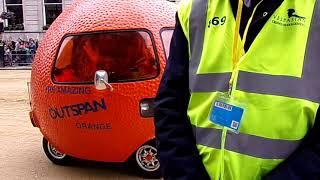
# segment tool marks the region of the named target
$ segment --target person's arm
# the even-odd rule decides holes
[[[176,25],[171,42],[170,49],[170,53],[155,101],[155,119],[156,137],[158,141],[158,145],[157,145],[160,162],[163,174],[165,180],[169,179],[176,180],[202,180],[209,179],[208,175],[205,169],[198,151],[196,145],[192,130],[191,124],[188,118],[187,113],[188,104],[190,96],[189,90],[188,79],[189,58],[188,51],[188,43],[183,31],[176,15]]]
[[[318,110],[316,117],[315,123],[313,127],[308,134],[298,149],[287,159],[265,177],[264,176],[264,180],[319,180],[320,178],[320,111]]]

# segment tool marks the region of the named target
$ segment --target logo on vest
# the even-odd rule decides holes
[[[275,24],[282,26],[305,26],[306,21],[306,17],[305,17],[298,15],[295,9],[288,9],[287,12],[287,16],[280,15],[276,14],[273,15],[272,23]]]

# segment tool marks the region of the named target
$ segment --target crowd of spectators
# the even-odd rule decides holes
[[[29,38],[28,40],[24,40],[20,38],[16,41],[12,41],[10,37],[9,40],[4,40],[2,41],[3,45],[3,58],[6,65],[7,66],[26,66],[31,65],[32,62],[35,54],[38,47],[38,41],[37,39]]]

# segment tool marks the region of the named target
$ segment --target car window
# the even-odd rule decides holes
[[[172,29],[165,29],[161,31],[161,37],[165,51],[167,59],[169,57],[170,49],[170,45],[173,33],[174,30]]]
[[[149,34],[143,31],[120,31],[118,32],[108,32],[76,35],[68,36],[63,40],[57,57],[53,74],[53,81],[60,83],[88,83],[93,82],[95,72],[99,70],[105,70],[109,76],[109,82],[119,82],[134,81],[153,78],[157,76],[159,71],[154,49],[154,45]]]

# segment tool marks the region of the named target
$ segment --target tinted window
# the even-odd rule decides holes
[[[12,18],[8,19],[8,25],[12,25],[23,24],[23,6],[21,5],[7,5],[7,11],[9,12],[13,12],[14,14]]]
[[[23,11],[22,0],[6,0],[6,4],[7,10],[8,12],[12,12],[14,13],[13,17],[8,19],[8,27],[10,27],[10,28],[6,30],[23,30]],[[20,26],[15,26],[18,25]]]
[[[6,4],[22,4],[22,0],[6,0]]]
[[[62,3],[62,0],[44,0],[44,3]]]
[[[172,29],[166,29],[161,31],[161,36],[162,40],[166,55],[167,59],[169,57],[170,49],[170,45],[173,33],[174,30]]]
[[[46,4],[45,7],[45,11],[46,25],[48,25],[52,24],[55,19],[62,13],[62,4]]]
[[[57,57],[55,68],[53,72],[53,78],[55,82],[74,83],[93,82],[95,72],[98,70],[105,70],[109,76],[109,82],[133,81],[153,78],[158,75],[158,65],[156,60],[152,40],[147,32],[124,31],[126,32],[117,32],[99,33],[82,35],[70,36],[64,39]]]
[[[51,25],[56,18],[62,13],[62,0],[44,0],[44,4],[45,20],[45,25]]]

